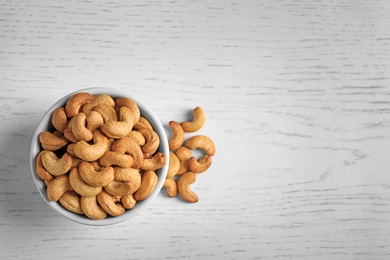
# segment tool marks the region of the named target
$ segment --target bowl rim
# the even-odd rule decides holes
[[[53,104],[44,114],[35,128],[31,139],[30,152],[30,166],[33,180],[38,191],[41,196],[46,203],[48,205],[63,216],[77,223],[93,226],[107,226],[121,223],[135,216],[150,205],[151,202],[155,199],[162,188],[168,171],[169,160],[170,158],[168,140],[162,124],[153,110],[142,101],[135,97],[131,94],[123,90],[103,87],[93,87],[89,88],[85,88],[74,91],[64,96]],[[54,202],[48,200],[46,192],[46,187],[41,179],[36,172],[36,168],[35,164],[38,153],[42,150],[39,141],[39,134],[43,131],[54,127],[51,127],[51,116],[55,109],[61,106],[65,106],[67,100],[73,95],[81,92],[87,92],[94,95],[101,94],[107,94],[114,98],[121,97],[127,97],[136,102],[140,110],[141,115],[146,116],[154,128],[160,139],[160,145],[158,150],[167,156],[167,162],[164,167],[156,171],[159,178],[156,186],[152,193],[143,201],[138,201],[134,208],[126,210],[123,215],[115,217],[108,215],[105,219],[99,220],[94,220],[89,218],[84,215],[80,215],[69,211],[62,206],[58,201]]]

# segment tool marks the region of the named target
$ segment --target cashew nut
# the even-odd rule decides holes
[[[83,209],[82,211],[80,200],[80,196],[74,191],[67,191],[60,197],[59,201],[62,206],[68,210],[74,213],[79,214],[84,214]]]
[[[170,152],[170,157],[168,169],[167,178],[172,178],[176,175],[179,170],[180,166],[180,162],[176,154],[171,151]]]
[[[66,191],[73,190],[72,186],[70,184],[69,175],[62,175],[60,176],[55,178],[48,183],[46,193],[47,191],[47,196],[50,201],[58,201],[60,198]]]
[[[177,171],[176,175],[180,175],[188,171],[188,159],[192,157],[192,153],[191,152],[187,147],[182,146],[176,150],[176,155],[179,160],[180,164],[179,170]]]
[[[134,199],[136,199],[138,201],[146,199],[153,191],[156,186],[158,181],[158,177],[154,171],[145,171],[141,176],[141,185],[139,189],[134,193]]]
[[[198,148],[202,149],[207,155],[211,156],[215,155],[216,151],[216,148],[213,142],[209,137],[202,135],[196,135],[191,137],[186,141],[186,145],[189,149],[194,150]]]
[[[121,121],[116,121],[110,120],[106,122],[101,127],[102,132],[106,134],[108,137],[115,138],[120,138],[124,137],[128,135],[132,129],[133,125],[133,117],[131,112],[129,108],[125,107],[121,107],[120,109],[119,116],[119,120]]]
[[[107,214],[107,212],[98,204],[96,196],[81,196],[80,200],[81,206],[82,209],[84,213],[88,218],[96,220],[100,220],[106,218]]]
[[[100,128],[104,123],[104,122],[103,118],[101,114],[95,111],[91,111],[89,115],[87,115],[86,120],[86,128],[92,132],[95,130]]]
[[[144,137],[146,141],[146,142],[141,148],[144,154],[145,159],[146,158],[150,158],[157,150],[159,146],[160,142],[159,137],[155,131],[149,128],[139,128],[138,130]]]
[[[99,95],[94,95],[92,100],[88,103],[83,106],[82,111],[84,113],[87,115],[91,112],[93,108],[99,105],[104,105],[112,107],[114,107],[115,103],[115,102],[112,97],[106,94],[97,94]]]
[[[103,188],[109,193],[109,194],[117,196],[124,196],[132,194],[137,190],[138,190],[141,184],[141,176],[137,179],[126,181],[115,181],[115,180],[111,182]]]
[[[53,133],[46,131],[43,132],[39,134],[39,140],[43,148],[44,149],[54,151],[61,149],[63,147],[68,144],[69,141],[60,133],[58,132],[53,132]]]
[[[80,140],[88,142],[89,141],[93,139],[93,134],[90,130],[86,128],[86,115],[83,113],[78,113],[78,114],[74,116],[71,120],[71,129],[73,134],[77,140]]]
[[[184,131],[187,132],[195,132],[199,130],[204,126],[206,119],[205,114],[202,108],[198,106],[193,111],[193,119],[194,120],[181,123],[181,125]]]
[[[140,146],[132,139],[128,137],[124,137],[119,139],[112,145],[111,149],[116,152],[121,153],[126,153],[132,156],[134,160],[133,168],[138,168],[142,165],[144,160],[144,156]]]
[[[211,156],[207,155],[202,156],[198,161],[195,157],[188,158],[188,167],[190,171],[197,173],[202,173],[206,171],[211,165],[212,161]]]
[[[81,92],[75,94],[69,98],[65,106],[65,111],[68,117],[71,118],[75,116],[75,115],[79,113],[81,107],[89,102],[93,99],[93,95],[89,93]]]
[[[95,130],[93,133],[93,140],[94,144],[91,145],[84,141],[80,141],[76,143],[73,147],[73,151],[80,159],[88,161],[94,161],[100,158],[108,149],[110,144],[108,138],[99,130]]]
[[[114,216],[119,216],[125,213],[125,208],[119,203],[115,203],[112,196],[104,190],[96,196],[99,204],[109,215]]]
[[[47,150],[42,150],[37,156],[35,164],[36,170],[37,173],[40,178],[45,181],[50,181],[54,178],[44,167],[42,161],[42,155],[45,153],[51,152]]]
[[[151,170],[153,171],[161,168],[166,164],[167,160],[167,159],[166,155],[160,152],[157,152],[153,157],[144,159],[142,164],[140,168],[143,170]]]
[[[193,184],[196,180],[196,173],[190,172],[186,172],[179,177],[177,181],[177,191],[178,193],[182,198],[188,202],[192,203],[196,203],[198,200],[198,196],[190,189],[190,185]]]
[[[148,119],[142,116],[140,116],[138,122],[134,125],[134,129],[139,130],[141,128],[148,128],[152,130],[154,130],[152,125],[151,124]]]
[[[124,168],[115,166],[114,169],[114,180],[121,181],[136,181],[140,180],[141,176],[138,169],[135,169],[131,167],[129,168]]]
[[[64,134],[63,132],[65,138],[69,141],[73,143],[76,143],[78,140],[73,133],[71,128],[69,127],[64,130]],[[72,118],[69,125],[71,126],[71,122],[73,118]]]
[[[63,107],[59,107],[53,112],[51,122],[55,129],[60,132],[63,133],[64,131],[68,126],[68,121],[67,116],[65,112],[65,108]]]
[[[82,179],[88,184],[95,187],[102,187],[107,185],[114,180],[114,169],[111,167],[105,167],[101,170],[100,171],[96,171],[93,165],[85,161],[82,161],[79,166],[79,173]]]
[[[66,153],[60,158],[59,159],[55,153],[51,151],[48,151],[42,154],[41,155],[42,163],[44,167],[50,174],[54,176],[58,176],[62,175],[66,173],[71,169],[73,162],[73,157],[68,153]]]
[[[146,141],[144,136],[138,131],[136,130],[132,130],[126,137],[130,138],[131,139],[137,143],[138,145],[142,146],[144,145]]]
[[[176,197],[177,195],[177,186],[176,181],[172,178],[166,178],[164,182],[164,183],[163,187],[166,188],[167,195],[170,197]]]
[[[119,113],[120,107],[124,106],[130,109],[133,116],[133,125],[136,125],[139,120],[140,116],[140,111],[138,105],[132,99],[125,97],[120,97],[115,100],[115,108]]]
[[[169,140],[169,146],[170,150],[175,150],[179,148],[183,144],[184,140],[184,131],[181,125],[175,121],[171,121],[170,120],[169,125],[172,131],[172,136]]]
[[[79,173],[78,168],[73,168],[70,172],[69,176],[69,180],[70,184],[72,187],[79,195],[84,196],[95,196],[101,192],[102,191],[102,187],[94,187],[86,183],[81,177]]]
[[[131,167],[134,163],[134,159],[130,155],[119,153],[112,151],[107,151],[100,157],[99,161],[102,166],[110,166],[115,165],[125,168]]]
[[[110,120],[114,121],[118,121],[118,119],[116,111],[113,107],[105,105],[98,105],[94,107],[91,112],[94,111],[98,112],[102,117],[104,122],[110,121]]]
[[[135,207],[133,206],[135,206],[137,202],[134,198],[133,194],[128,195],[124,196],[121,199],[122,204],[125,209],[131,209]]]

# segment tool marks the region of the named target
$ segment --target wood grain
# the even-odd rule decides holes
[[[128,1],[18,1],[0,2],[0,250],[4,259],[183,259],[388,259],[390,255],[390,162],[388,158],[390,143],[390,50],[390,3],[384,0],[356,1],[317,1],[299,0],[277,1]],[[125,223],[109,227],[88,227],[71,222],[50,209],[39,196],[32,182],[29,163],[29,150],[32,133],[46,110],[61,97],[80,88],[101,86],[126,90],[143,100],[155,111],[166,127],[170,120],[184,121],[195,106],[202,106],[207,116],[206,127],[199,132],[213,138],[218,149],[211,170],[198,176],[193,188],[200,198],[198,204],[188,204],[177,198],[168,198],[163,190],[149,209]]]

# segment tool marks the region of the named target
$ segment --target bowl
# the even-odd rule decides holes
[[[124,91],[108,88],[85,88],[71,93],[58,100],[55,104],[51,106],[40,121],[33,134],[30,149],[30,164],[33,180],[39,193],[43,199],[51,208],[59,213],[63,216],[75,222],[82,224],[96,226],[104,226],[116,224],[123,222],[135,216],[150,205],[152,201],[156,198],[162,187],[167,174],[169,161],[169,147],[167,138],[163,126],[154,112],[142,101]],[[128,97],[137,103],[141,115],[148,119],[154,128],[160,139],[160,145],[157,151],[164,153],[167,158],[167,164],[162,168],[155,171],[158,176],[158,182],[152,193],[145,199],[141,201],[138,201],[133,209],[127,209],[123,215],[113,217],[109,215],[104,219],[100,220],[96,220],[90,219],[86,216],[73,213],[64,208],[59,202],[50,201],[47,196],[46,187],[41,179],[37,174],[35,167],[35,163],[37,155],[42,149],[39,140],[39,134],[44,131],[54,131],[54,128],[51,123],[52,113],[59,107],[64,106],[69,98],[79,92],[87,92],[94,95],[99,94],[105,94],[110,95],[113,99],[120,97]]]

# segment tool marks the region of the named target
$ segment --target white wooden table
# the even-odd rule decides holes
[[[18,1],[2,0],[0,5],[0,250],[2,259],[298,259],[390,259],[390,2],[385,0],[358,1],[258,1],[254,0],[234,1]],[[195,205],[176,198],[168,198],[163,190],[150,207],[129,221],[109,227],[93,227],[80,225],[63,217],[47,206],[38,193],[32,180],[29,163],[29,150],[32,133],[46,110],[64,95],[85,87],[109,87],[129,91],[152,107],[165,125],[171,120],[183,121],[195,106],[203,106],[208,119],[201,133],[212,137],[218,149],[209,172],[200,175],[192,187],[201,199]]]

